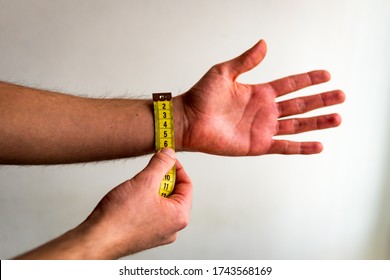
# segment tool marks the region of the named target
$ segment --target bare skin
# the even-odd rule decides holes
[[[195,151],[228,156],[240,156],[270,154],[314,154],[322,151],[322,145],[317,142],[303,143],[272,139],[276,135],[293,134],[338,126],[342,118],[337,114],[307,118],[296,118],[292,116],[312,110],[341,103],[345,98],[343,92],[339,90],[278,102],[276,98],[309,86],[326,82],[330,79],[329,73],[323,70],[314,71],[284,78],[264,84],[251,85],[238,83],[236,79],[241,74],[252,69],[260,63],[266,54],[266,46],[264,41],[260,41],[254,47],[232,60],[213,66],[195,86],[185,93],[174,98],[175,143],[178,151]],[[0,164],[43,164],[85,162],[136,156],[153,152],[154,137],[152,103],[148,100],[104,99],[84,98],[39,90],[0,82]],[[293,118],[280,120],[281,116]]]
[[[155,154],[146,168],[130,180],[124,182],[112,190],[102,199],[89,217],[77,227],[57,238],[31,251],[17,257],[17,259],[115,259],[144,250],[174,242],[177,237],[177,232],[184,228],[189,222],[190,212],[192,201],[192,183],[180,163],[176,160],[174,151],[168,148]],[[161,197],[158,193],[159,186],[163,177],[175,163],[177,170],[176,184],[173,194],[167,198]]]
[[[323,146],[317,142],[294,142],[283,140],[274,140],[273,136],[299,133],[309,131],[334,127],[338,126],[341,122],[341,117],[337,114],[307,118],[293,118],[280,120],[279,118],[292,116],[327,106],[342,103],[345,98],[342,91],[336,90],[320,94],[277,102],[276,98],[309,86],[326,82],[330,79],[329,72],[322,70],[309,72],[284,78],[264,84],[251,85],[238,83],[237,79],[239,75],[254,68],[262,61],[266,53],[265,41],[261,41],[252,48],[237,58],[214,66],[206,74],[195,86],[186,93],[178,97],[183,104],[185,131],[181,144],[184,149],[222,155],[237,156],[272,154],[313,154],[321,152]]]
[[[337,90],[281,101],[275,100],[279,97],[309,86],[329,81],[330,76],[327,71],[319,70],[283,78],[268,83],[248,85],[237,82],[239,76],[260,64],[266,53],[266,43],[261,40],[245,53],[229,61],[215,65],[189,91],[174,98],[175,143],[178,151],[194,151],[227,156],[251,156],[269,154],[314,154],[323,151],[320,142],[294,142],[286,140],[275,140],[273,136],[293,134],[335,127],[341,123],[341,117],[337,114],[325,115],[299,119],[295,116],[319,108],[342,103],[345,98],[343,91]],[[0,164],[47,164],[84,162],[137,156],[153,152],[154,136],[152,102],[148,100],[112,99],[100,99],[84,98],[0,82]],[[180,163],[176,160],[174,150],[165,149],[155,154],[146,168],[133,178],[119,185],[106,195],[87,219],[75,228],[61,236],[17,258],[23,259],[112,259],[173,242],[178,232],[188,224],[191,206],[192,184]],[[175,163],[177,167],[177,180],[173,195],[167,198],[159,197],[157,189],[162,178]]]

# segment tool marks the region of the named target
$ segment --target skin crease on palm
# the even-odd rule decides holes
[[[176,97],[182,99],[183,104],[186,104],[184,114],[187,120],[183,124],[188,124],[186,136],[184,134],[182,146],[195,150],[213,154],[233,156],[259,155],[276,153],[283,154],[314,154],[322,151],[322,144],[318,142],[296,142],[285,140],[274,140],[272,136],[293,134],[338,126],[341,122],[341,118],[338,114],[334,114],[305,118],[280,118],[289,117],[323,107],[342,103],[345,98],[343,91],[335,90],[319,94],[278,102],[276,98],[309,86],[326,82],[330,80],[330,74],[324,70],[318,70],[291,76],[266,83],[250,85],[237,82],[238,76],[256,67],[264,59],[266,52],[266,44],[262,39],[253,47],[235,59],[213,66],[198,83],[183,95]],[[201,141],[206,138],[210,141]]]

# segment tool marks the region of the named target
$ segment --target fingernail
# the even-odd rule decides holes
[[[166,154],[173,159],[177,158],[175,156],[175,151],[173,149],[169,148],[164,148],[160,150],[162,153]]]

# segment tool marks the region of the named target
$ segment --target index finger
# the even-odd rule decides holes
[[[274,91],[276,97],[284,95],[313,85],[322,83],[326,82],[330,80],[330,75],[328,71],[322,70],[317,70],[301,74],[295,75],[290,76],[273,81],[268,83]]]

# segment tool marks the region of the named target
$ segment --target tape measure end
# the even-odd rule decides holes
[[[167,93],[153,93],[153,101],[170,101],[172,98],[172,94],[169,92],[165,92]]]

